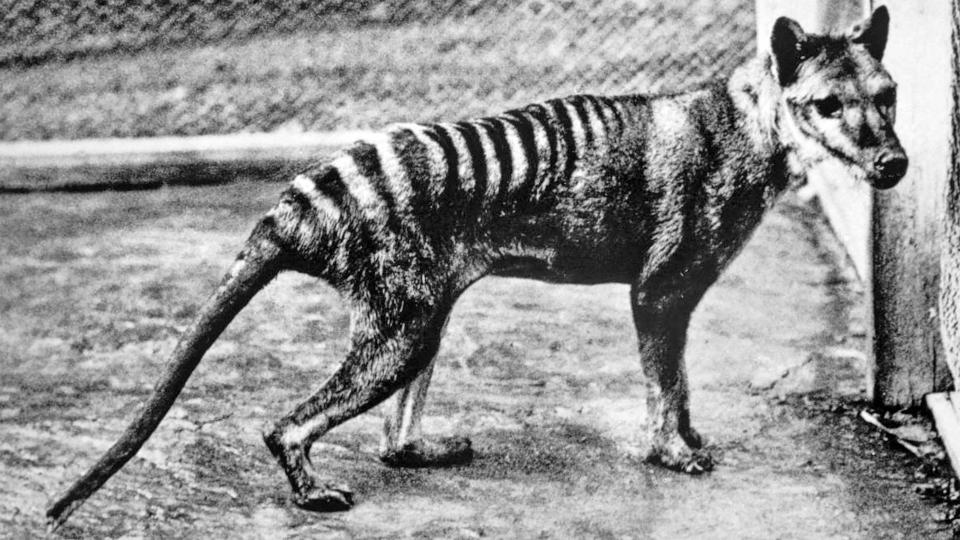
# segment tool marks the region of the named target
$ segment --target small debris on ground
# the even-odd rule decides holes
[[[960,537],[960,487],[940,439],[930,420],[925,417],[912,414],[907,411],[899,411],[879,413],[864,408],[859,414],[860,419],[881,432],[888,440],[919,459],[920,463],[914,473],[914,491],[922,497],[940,505],[934,512],[933,519],[937,522],[952,525],[954,537]]]

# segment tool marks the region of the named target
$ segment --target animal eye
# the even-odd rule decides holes
[[[885,108],[889,108],[894,106],[896,101],[896,91],[893,89],[886,89],[877,94],[874,99],[875,103],[878,107]]]
[[[835,96],[828,96],[828,97],[814,101],[814,105],[819,115],[825,117],[836,118],[840,116],[843,106],[840,100]]]

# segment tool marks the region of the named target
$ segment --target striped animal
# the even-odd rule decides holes
[[[313,510],[340,510],[352,506],[352,492],[311,467],[310,446],[327,431],[398,393],[397,407],[386,423],[380,458],[392,466],[422,466],[465,461],[472,455],[468,438],[433,440],[422,437],[419,421],[444,325],[457,298],[474,282],[490,274],[529,277],[565,283],[628,282],[642,369],[648,383],[650,458],[666,466],[691,473],[708,471],[714,463],[690,422],[683,352],[690,313],[789,181],[817,162],[834,159],[877,188],[891,187],[904,175],[908,161],[893,131],[895,85],[880,64],[887,37],[888,15],[883,7],[844,36],[808,35],[792,20],[780,18],[773,28],[770,52],[739,68],[730,77],[699,90],[671,96],[575,96],[532,105],[487,118],[455,123],[395,125],[295,177],[276,205],[258,223],[221,284],[182,337],[152,397],[115,446],[47,512],[55,526],[133,456],[162,419],[203,354],[246,303],[281,271],[296,270],[329,282],[352,304],[351,347],[341,366],[319,390],[266,430],[264,440],[288,477],[296,505]]]

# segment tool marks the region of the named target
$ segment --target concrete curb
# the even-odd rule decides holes
[[[269,178],[282,176],[370,133],[365,131],[343,131],[326,133],[258,133],[185,137],[165,137],[134,139],[90,139],[74,141],[26,141],[0,144],[0,193],[22,193],[38,191],[92,191],[108,189],[144,189],[166,185],[224,183],[239,175]]]

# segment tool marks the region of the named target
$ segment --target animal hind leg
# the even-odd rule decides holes
[[[445,437],[437,440],[422,437],[421,421],[428,388],[436,360],[435,356],[428,366],[410,383],[397,394],[396,405],[392,415],[386,417],[380,448],[380,459],[386,464],[393,467],[419,467],[442,466],[465,463],[472,459],[473,454],[470,439],[462,436]]]
[[[390,467],[438,467],[466,463],[473,458],[472,444],[469,438],[464,436],[452,436],[434,439],[424,437],[422,433],[421,422],[427,394],[437,357],[433,356],[424,370],[402,390],[398,394],[392,414],[388,413],[384,423],[384,429],[380,446],[380,459]],[[472,284],[486,274],[486,267],[471,267],[455,273],[460,277],[451,288],[453,292],[450,296],[438,337],[445,335],[451,311],[456,298]]]
[[[334,427],[377,405],[426,369],[438,346],[443,317],[424,315],[413,320],[409,317],[389,325],[366,322],[354,330],[351,349],[343,363],[318,391],[273,425],[263,436],[266,444],[283,469],[291,485],[295,504],[309,510],[332,511],[348,509],[353,503],[353,496],[349,487],[327,480],[316,471],[310,459],[310,447],[321,436]]]

